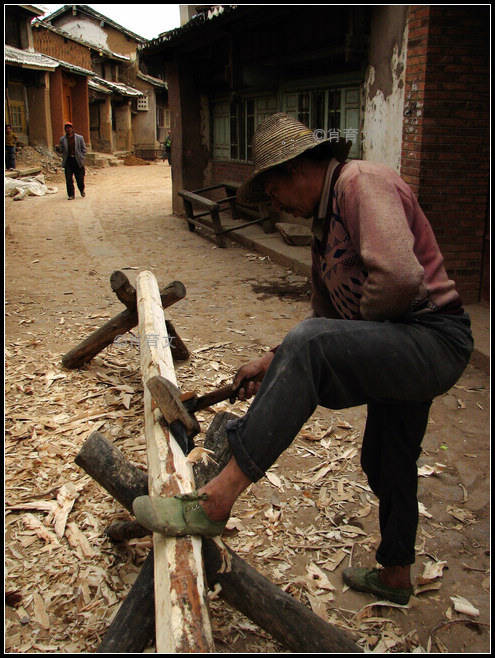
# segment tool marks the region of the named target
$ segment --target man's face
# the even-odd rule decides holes
[[[73,132],[73,127],[68,125],[65,126],[65,131],[67,136],[72,136]]]
[[[297,167],[287,172],[278,170],[270,172],[265,175],[264,182],[265,193],[270,197],[271,203],[274,209],[278,211],[284,211],[295,216],[304,217],[311,217],[313,213],[316,201],[306,183],[305,177]]]

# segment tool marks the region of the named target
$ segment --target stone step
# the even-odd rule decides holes
[[[119,158],[118,154],[114,153],[111,154],[94,152],[88,152],[85,159],[86,165],[97,168],[101,168],[109,166],[118,166],[123,163]]]
[[[5,172],[5,176],[11,178],[17,178],[36,175],[42,172],[41,167],[32,167],[28,168],[18,168],[14,170]]]

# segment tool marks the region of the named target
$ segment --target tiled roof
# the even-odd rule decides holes
[[[96,74],[92,71],[87,69],[73,64],[56,58],[51,58],[59,64],[61,68],[73,73],[87,76],[92,77]]]
[[[95,76],[94,72],[84,68],[62,60],[57,59],[52,57],[35,51],[21,50],[11,46],[4,46],[4,59],[7,64],[15,65],[21,68],[43,70],[48,71],[52,71],[59,67],[76,74],[87,76]]]
[[[89,80],[88,81],[88,88],[94,91],[109,95],[113,94],[112,93],[111,89],[108,88],[98,82],[93,78]]]
[[[124,96],[133,97],[142,96],[143,92],[124,84],[120,82],[112,82],[104,79],[94,75],[91,82],[95,82],[98,87],[102,87],[107,89],[111,92],[119,93]],[[96,89],[96,86],[90,83],[90,86]],[[99,91],[103,91],[102,89],[98,89]]]
[[[44,70],[53,70],[60,66],[58,62],[52,58],[34,51],[21,50],[11,46],[5,45],[4,48],[4,60],[6,64],[13,64],[22,68]]]
[[[194,16],[186,23],[182,26],[160,34],[159,36],[138,46],[138,51],[149,52],[159,49],[164,46],[174,46],[184,40],[193,39],[202,31],[205,26],[216,25],[220,25],[232,17],[241,13],[240,8],[243,12],[251,10],[252,5],[217,5],[215,6],[208,6],[208,10],[202,11]]]
[[[145,81],[146,81],[155,86],[164,87],[162,88],[168,89],[168,85],[166,81],[160,79],[150,75],[144,73],[140,71],[137,71],[137,77]]]

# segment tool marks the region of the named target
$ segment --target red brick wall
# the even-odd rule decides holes
[[[407,59],[402,164],[401,174],[413,188],[434,229],[443,253],[449,274],[456,282],[466,304],[480,300],[484,237],[486,229],[489,186],[489,71],[488,66],[489,14],[487,8],[468,5],[410,6],[408,55]]]
[[[428,43],[428,34],[430,6],[411,6],[409,10],[408,29],[408,37],[405,90],[405,97],[401,162],[401,175],[412,188],[418,195],[420,184],[421,158],[423,127],[424,98],[426,71],[426,59]]]
[[[49,30],[42,27],[33,27],[33,36],[34,50],[64,61],[87,69],[92,70],[90,50],[86,47],[72,40],[63,37]]]

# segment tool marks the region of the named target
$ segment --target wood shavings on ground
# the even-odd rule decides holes
[[[7,348],[5,428],[6,522],[5,586],[11,597],[6,616],[6,650],[17,653],[65,652],[70,653],[94,652],[137,576],[151,546],[150,538],[134,539],[122,545],[113,545],[104,532],[113,521],[129,518],[125,510],[73,463],[75,457],[92,431],[98,429],[135,464],[146,469],[146,449],[143,431],[142,385],[137,347],[131,343],[111,346],[80,371],[62,371],[59,356],[42,349],[37,339],[9,341]],[[264,479],[250,486],[236,503],[224,537],[231,548],[273,582],[331,623],[351,633],[363,650],[377,653],[426,652],[414,631],[405,632],[402,618],[410,612],[379,601],[351,611],[340,570],[349,565],[372,564],[378,540],[377,504],[359,464],[362,427],[339,412],[316,412]],[[188,361],[176,364],[177,378],[185,390],[202,394],[231,381],[236,370],[228,361],[245,362],[244,351],[252,357],[253,345],[239,347],[226,341],[204,344],[193,350]],[[228,653],[248,647],[251,653],[289,652],[239,613],[223,603],[218,591],[209,596],[216,651]],[[205,432],[216,413],[222,410],[242,415],[249,408],[249,401],[224,403],[197,413],[202,430],[190,460],[212,458],[201,445]],[[445,563],[437,559],[423,575],[422,592],[434,592],[441,584]],[[457,505],[448,508],[448,515],[457,523],[475,523],[475,518]],[[435,463],[420,474],[443,476],[443,464]],[[433,518],[422,503],[424,524]],[[89,326],[77,328],[77,336],[90,332]],[[452,599],[453,615],[463,603]]]

